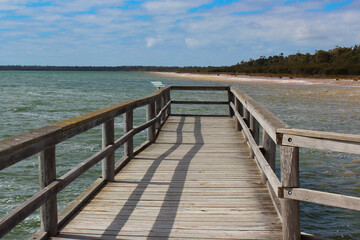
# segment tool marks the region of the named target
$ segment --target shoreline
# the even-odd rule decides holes
[[[303,85],[319,85],[328,86],[351,87],[355,87],[360,88],[360,81],[353,80],[347,79],[337,79],[303,78],[297,78],[283,77],[281,78],[277,77],[273,77],[240,75],[218,74],[204,74],[188,73],[166,72],[152,72],[150,73],[166,77],[183,78],[195,80],[210,81],[221,82],[244,83],[263,83],[280,84]]]

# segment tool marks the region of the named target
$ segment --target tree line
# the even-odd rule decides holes
[[[286,56],[281,53],[277,55],[267,57],[261,56],[257,59],[251,59],[247,61],[242,61],[234,65],[217,67],[212,66],[204,67],[191,66],[181,67],[174,66],[170,67],[162,66],[28,66],[14,65],[0,66],[0,70],[44,71],[147,71],[170,72],[210,73],[252,74],[275,74],[279,75],[283,74],[308,76],[321,75],[329,76],[330,75],[343,75],[360,76],[360,45],[356,45],[352,47],[337,47],[328,51],[318,50],[314,54],[306,53],[307,54],[298,53]]]
[[[266,57],[261,55],[259,59],[251,59],[248,61],[242,61],[232,66],[218,67],[213,68],[209,67],[206,69],[198,69],[199,71],[204,70],[208,72],[218,72],[239,73],[252,74],[250,73],[280,74],[303,75],[308,75],[312,76],[317,75],[360,75],[360,45],[356,45],[352,47],[337,47],[328,51],[320,50],[316,51],[314,54],[306,53],[307,54],[298,53],[286,56],[281,53],[278,55]]]

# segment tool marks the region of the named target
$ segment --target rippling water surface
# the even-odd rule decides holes
[[[257,101],[262,104],[293,128],[299,128],[356,134],[360,134],[360,88],[331,86],[275,84],[254,82],[239,84],[196,81],[152,75],[147,73],[101,72],[21,72],[0,72],[0,139],[4,139],[48,124],[95,110],[122,101],[142,97],[156,90],[149,81],[159,80],[168,85],[233,85],[240,88]],[[360,157],[356,155],[319,151],[311,149],[300,149],[300,170],[301,186],[306,188],[350,195],[360,197]],[[307,203],[301,203],[301,231],[336,239],[360,239],[360,213],[353,211]],[[6,214],[35,193],[38,189],[38,167],[36,155],[0,172],[0,218]],[[57,169],[59,177],[90,156],[101,148],[101,128],[98,127],[57,145]],[[59,212],[82,191],[101,175],[100,167],[98,164],[59,194]],[[3,239],[28,239],[39,226],[39,216],[37,211]],[[227,99],[222,93],[209,94],[202,92],[196,94],[179,92],[172,95],[176,99]],[[225,113],[226,108],[200,106],[192,110],[179,106],[173,110],[180,111],[210,113],[219,111]],[[143,107],[134,112],[135,126],[145,122],[145,112]],[[123,124],[120,116],[115,123],[117,137],[121,136]],[[144,131],[135,138],[135,145],[142,143],[147,136]],[[122,154],[121,149],[117,154],[119,158]]]

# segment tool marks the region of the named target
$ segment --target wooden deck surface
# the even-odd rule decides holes
[[[171,116],[163,127],[157,141],[134,158],[116,177],[115,182],[109,183],[64,227],[60,231],[59,235],[51,239],[192,239],[281,239],[281,224],[268,193],[266,186],[260,184],[260,173],[256,164],[253,159],[249,159],[249,150],[240,132],[235,132],[233,120],[227,117],[180,117]]]

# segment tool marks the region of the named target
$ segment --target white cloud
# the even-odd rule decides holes
[[[185,41],[186,45],[191,48],[201,46],[201,42],[199,40],[191,38],[186,38]]]
[[[162,14],[172,14],[185,13],[189,10],[196,7],[200,6],[203,4],[210,2],[209,0],[199,0],[195,1],[191,0],[154,0],[152,1],[148,1],[143,4],[144,8],[151,13]]]
[[[299,50],[326,49],[341,45],[349,46],[359,44],[360,34],[360,4],[355,3],[335,11],[309,11],[309,9],[322,9],[328,1],[315,0],[284,5],[281,1],[253,0],[245,0],[222,6],[201,8],[196,12],[189,12],[189,10],[213,1],[210,0],[150,0],[137,3],[136,7],[124,9],[117,7],[125,5],[127,1],[74,0],[52,1],[52,6],[31,7],[31,1],[26,7],[23,1],[10,1],[0,0],[0,9],[6,9],[1,13],[0,26],[0,38],[2,54],[0,64],[7,64],[7,56],[18,56],[21,65],[23,59],[33,59],[36,54],[42,52],[54,56],[64,53],[63,57],[68,59],[69,64],[86,65],[86,53],[99,53],[99,65],[115,53],[137,53],[145,59],[151,59],[155,55],[161,56],[165,65],[172,59],[180,59],[190,65],[208,65],[207,59],[215,55],[227,57],[212,58],[212,64],[217,60],[219,65],[236,63],[243,59],[254,58],[267,54],[295,53]],[[121,54],[123,61],[117,64],[127,64],[128,56]],[[26,54],[25,48],[40,50],[33,51],[31,56]],[[81,59],[82,55],[84,63],[72,63],[73,59]],[[261,10],[265,10],[256,14],[247,14],[247,12]],[[141,55],[141,52],[149,52],[150,56]],[[67,57],[72,53],[77,56],[76,58]],[[22,51],[18,51],[16,46],[22,46]],[[162,51],[156,52],[157,47],[161,47]],[[235,12],[246,12],[236,16]],[[185,64],[179,61],[179,65]],[[161,61],[160,57],[156,60]]]
[[[148,47],[152,47],[159,41],[157,39],[149,37],[150,38],[146,38],[146,46]]]

